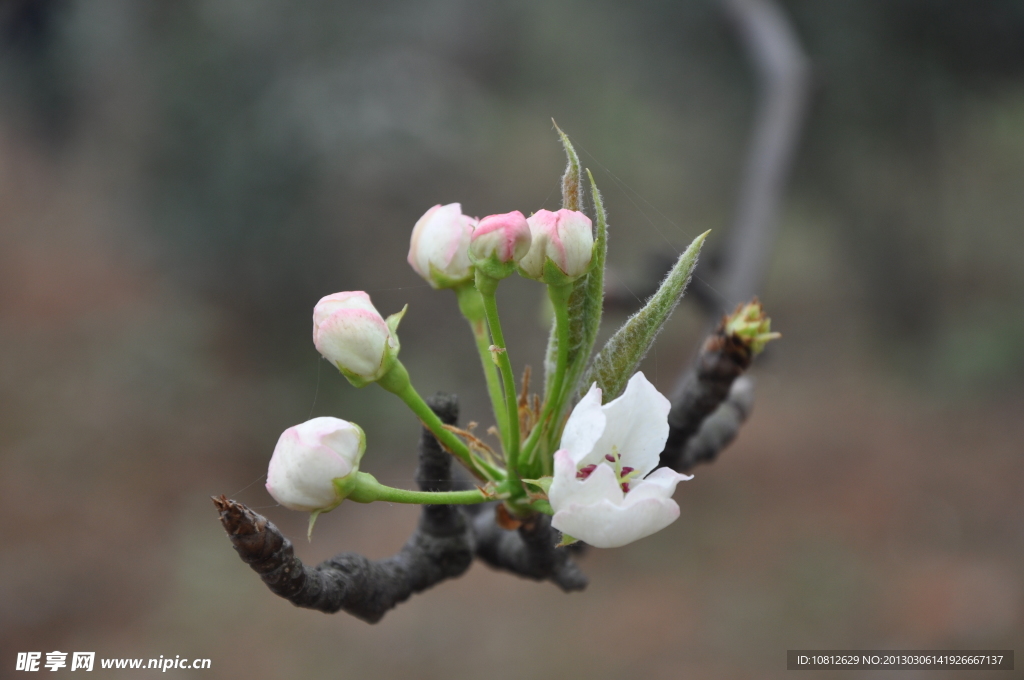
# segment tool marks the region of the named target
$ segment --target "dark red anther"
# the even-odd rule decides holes
[[[615,463],[615,459],[611,454],[607,454],[606,453],[605,458],[608,462]]]
[[[576,475],[577,479],[587,479],[590,475],[596,469],[597,465],[595,464],[592,464],[585,466],[578,471]]]
[[[623,482],[621,485],[623,492],[628,493],[630,489],[630,485],[629,482]]]
[[[635,469],[632,467],[627,466],[622,468],[621,474],[624,475],[622,476],[627,475],[633,471]]]

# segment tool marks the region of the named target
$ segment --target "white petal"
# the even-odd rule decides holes
[[[647,478],[630,484],[630,491],[626,494],[624,502],[627,506],[648,498],[664,499],[671,498],[678,483],[682,481],[691,480],[693,476],[678,473],[668,468],[663,467],[650,474]]]
[[[606,422],[601,439],[594,445],[594,453],[601,457],[612,452],[613,446],[621,456],[622,465],[631,467],[639,471],[641,477],[657,467],[660,454],[668,437],[669,429],[667,417],[672,404],[645,377],[642,373],[638,372],[629,381],[623,395],[603,406]]]
[[[336,504],[338,499],[331,480],[352,473],[353,466],[329,449],[321,446],[310,447],[300,441],[300,437],[291,429],[282,434],[268,469],[267,489],[276,500],[289,509],[309,511],[326,508]]]
[[[570,504],[593,504],[605,499],[617,505],[624,503],[624,494],[612,468],[608,464],[599,465],[584,481],[576,478],[577,468],[566,451],[558,451],[555,456],[555,472],[552,484],[548,493],[549,501],[556,512]]]
[[[601,437],[606,427],[606,415],[601,405],[602,391],[597,386],[595,382],[587,393],[575,406],[566,423],[561,440],[560,449],[568,450],[577,466],[582,465],[585,458],[590,457],[596,443]],[[588,459],[587,463],[597,463],[603,458],[603,454],[592,461]]]
[[[551,505],[555,510],[568,504],[593,504],[605,499],[617,505],[622,505],[625,495],[617,478],[611,466],[603,464],[597,466],[586,479],[574,479],[572,485],[566,485],[567,493],[557,493],[558,500]]]
[[[566,508],[556,512],[552,519],[552,526],[566,534],[599,548],[619,547],[654,533],[666,527],[679,517],[679,507],[674,501],[648,498],[627,506],[618,506],[607,499],[590,505],[571,504]]]
[[[323,446],[331,450],[352,467],[358,466],[365,449],[365,435],[360,427],[353,423],[332,417],[318,417],[310,420],[296,427],[301,441],[305,445],[311,447]],[[349,471],[336,476],[346,476]]]
[[[569,500],[576,491],[579,482],[576,478],[577,468],[569,452],[565,450],[559,450],[554,455],[554,466],[552,483],[548,491],[549,502],[556,511],[563,505],[567,505]]]
[[[327,318],[319,325],[314,341],[319,351],[332,362],[357,375],[369,378],[376,377],[385,356],[385,346],[390,336],[390,332],[380,315],[359,309],[341,309]]]
[[[337,311],[343,309],[360,309],[379,316],[368,295],[363,291],[347,291],[329,295],[322,298],[314,308],[313,318],[315,326],[320,324]]]

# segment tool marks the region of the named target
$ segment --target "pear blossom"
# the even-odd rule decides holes
[[[561,284],[574,280],[586,273],[590,265],[594,243],[592,222],[583,212],[561,209],[556,212],[540,209],[527,220],[531,231],[531,244],[529,250],[519,263],[519,270],[524,276],[551,284]],[[550,260],[559,272],[546,271],[545,265]]]
[[[531,241],[531,232],[526,219],[520,211],[513,211],[509,213],[492,215],[482,218],[476,226],[471,236],[469,251],[470,260],[480,269],[494,278],[503,278],[511,274],[514,264],[519,262],[529,250]]]
[[[313,512],[327,511],[339,505],[345,497],[344,489],[348,480],[354,480],[360,460],[365,450],[365,436],[359,425],[333,417],[318,417],[285,430],[280,437],[269,464],[266,487],[271,496],[282,505],[290,509]]]
[[[397,326],[405,310],[384,319],[373,305],[367,293],[360,291],[334,293],[321,299],[314,308],[313,319],[313,340],[318,351],[333,364],[357,387],[377,380],[390,370],[396,359],[400,346],[396,333]]]
[[[477,223],[476,219],[462,214],[460,203],[444,205],[434,205],[415,223],[412,233],[407,261],[416,272],[436,289],[453,287],[471,279],[473,274],[468,252],[471,236]]]
[[[659,531],[678,519],[680,509],[671,497],[678,482],[693,478],[666,468],[655,469],[669,433],[668,416],[671,404],[640,372],[629,380],[623,395],[602,406],[602,390],[594,384],[573,410],[564,429],[559,451],[554,455],[554,475],[548,494],[553,511],[552,526],[570,536],[600,548],[619,547]]]

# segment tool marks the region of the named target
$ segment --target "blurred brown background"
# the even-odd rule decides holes
[[[467,419],[489,422],[474,348],[450,293],[430,291],[405,263],[410,227],[432,204],[458,201],[472,215],[556,207],[563,158],[549,118],[569,133],[604,193],[611,221],[610,260],[616,282],[641,290],[658,253],[678,252],[697,234],[712,227],[711,253],[727,231],[749,134],[755,92],[749,66],[716,1],[542,2],[279,0],[3,0],[0,4],[0,657],[0,677],[13,676],[17,651],[95,651],[98,657],[210,657],[213,670],[167,673],[218,678],[783,678],[786,648],[1014,648],[1024,654],[1024,455],[1024,5],[1016,0],[868,0],[783,2],[813,63],[814,93],[763,298],[783,338],[756,367],[758,403],[738,442],[676,493],[683,517],[669,529],[630,547],[586,555],[590,589],[572,596],[475,565],[467,576],[415,597],[376,625],[299,609],[270,594],[232,552],[208,496],[224,492],[261,510],[295,539],[299,556],[312,563],[345,549],[380,558],[397,550],[416,521],[416,507],[347,505],[319,520],[312,544],[303,539],[306,516],[275,507],[260,479],[280,430],[318,414],[359,421],[370,440],[364,468],[395,485],[411,485],[417,423],[397,400],[373,385],[358,391],[320,360],[310,340],[311,307],[325,293],[365,288],[384,315],[411,305],[401,329],[402,356],[421,392],[457,391]],[[500,292],[514,365],[539,367],[545,339],[538,286],[514,278]],[[698,341],[701,315],[691,301],[674,316],[643,369],[666,392]],[[891,677],[847,671],[829,677]],[[955,675],[902,672],[902,679]],[[608,313],[607,333],[626,317]]]

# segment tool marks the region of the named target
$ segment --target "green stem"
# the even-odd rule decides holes
[[[412,504],[437,504],[454,505],[482,503],[491,500],[479,489],[459,491],[439,492],[413,491],[391,487],[381,484],[370,474],[358,471],[354,488],[347,498],[356,502],[367,503],[378,501]]]
[[[487,328],[486,314],[481,296],[472,283],[466,283],[454,289],[457,294],[460,310],[469,323],[475,338],[485,377],[495,419],[502,442],[503,449],[507,450],[506,433],[508,429],[507,420],[508,416],[504,403],[501,383],[498,374],[498,370],[491,357],[489,349],[491,341]]]
[[[560,416],[563,402],[563,386],[568,360],[570,327],[569,329],[568,301],[573,289],[572,283],[564,286],[548,285],[549,298],[554,306],[557,346],[556,368],[550,385],[545,386],[545,404],[539,419],[533,430],[523,446],[524,456],[533,462],[537,451],[538,443],[550,431],[551,419]],[[551,451],[545,451],[542,461],[542,470],[544,474],[551,474]]]
[[[392,368],[377,381],[378,385],[395,394],[404,401],[441,444],[446,449],[460,460],[469,471],[479,478],[498,481],[504,478],[502,471],[473,453],[465,443],[445,427],[439,418],[416,391],[403,364],[397,358]]]
[[[520,436],[517,398],[515,384],[498,314],[495,293],[497,288],[498,280],[487,275],[478,269],[476,273],[476,286],[481,295],[493,343],[497,350],[493,354],[496,358],[503,383],[507,421],[507,429],[505,437],[507,444],[505,453],[508,476],[508,488],[511,498],[525,496],[525,490],[519,480],[519,452]]]

